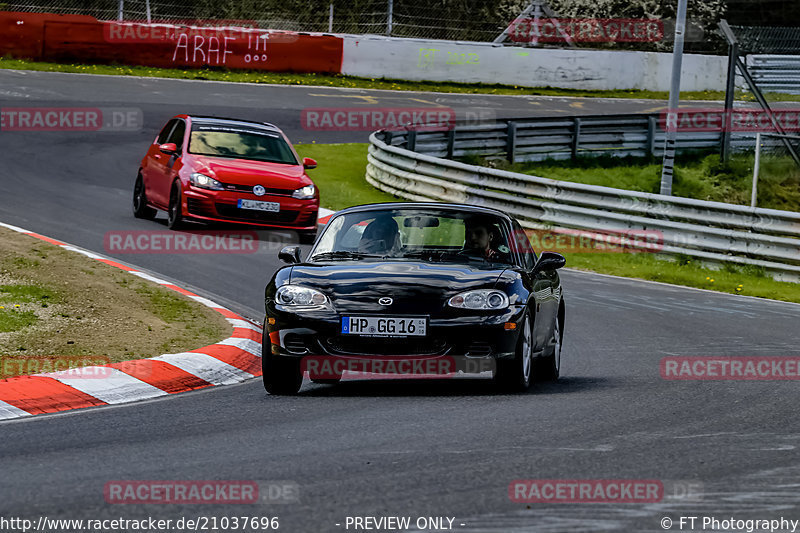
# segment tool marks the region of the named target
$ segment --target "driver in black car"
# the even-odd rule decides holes
[[[499,260],[501,253],[496,249],[501,245],[499,232],[491,221],[481,218],[472,218],[465,221],[465,239],[464,250],[472,252],[488,260],[492,261]]]

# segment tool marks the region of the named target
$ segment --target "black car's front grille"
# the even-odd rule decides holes
[[[393,338],[363,337],[352,335],[341,335],[327,338],[323,341],[328,351],[335,354],[348,355],[384,355],[388,356],[407,355],[440,355],[447,352],[448,346],[444,339],[435,337],[427,338],[416,338],[410,337],[401,339]]]
[[[267,222],[293,223],[296,219],[298,214],[298,210],[282,210],[278,212],[271,212],[243,209],[238,208],[236,205],[217,202],[215,205],[217,213],[222,217],[239,220]]]

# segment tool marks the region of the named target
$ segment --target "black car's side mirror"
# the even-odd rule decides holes
[[[295,264],[300,263],[300,246],[286,246],[281,249],[278,255],[279,259],[284,262],[290,264]]]
[[[534,273],[537,273],[541,271],[552,271],[563,267],[566,263],[565,257],[558,253],[545,251],[540,256],[534,267]]]

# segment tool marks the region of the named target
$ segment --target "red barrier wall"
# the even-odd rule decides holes
[[[4,36],[0,45],[0,55],[9,54],[16,57],[63,62],[106,63],[114,62],[123,64],[178,68],[211,66],[235,69],[249,69],[279,72],[303,72],[340,73],[343,43],[341,38],[334,36],[233,28],[201,28],[159,24],[145,24],[102,22],[91,17],[7,12],[0,12],[0,31]]]

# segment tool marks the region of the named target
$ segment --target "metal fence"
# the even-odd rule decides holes
[[[563,159],[586,155],[591,156],[607,154],[618,156],[662,156],[666,132],[660,126],[661,115],[656,114],[635,114],[631,115],[602,115],[556,118],[519,118],[482,124],[443,129],[439,131],[412,130],[401,134],[386,132],[387,142],[393,145],[406,147],[410,150],[436,157],[454,158],[474,155],[490,158],[502,158],[514,162],[534,161],[546,159]],[[677,139],[677,151],[713,149],[721,146],[721,132],[682,132]],[[752,150],[755,140],[755,133],[739,133],[731,140],[734,151]]]
[[[221,22],[240,21],[264,29],[351,34],[375,34],[413,38],[492,42],[505,31],[534,0],[438,0],[434,2],[421,2],[417,0],[189,0],[180,2],[167,0],[12,0],[0,3],[0,10],[92,15],[102,20],[114,20],[186,23],[201,22],[206,25]],[[665,38],[655,42],[580,42],[573,45],[578,47],[659,51],[670,50],[673,22],[664,17]],[[691,24],[686,28],[698,27],[698,31],[687,31],[687,51],[712,52],[719,48],[719,39],[707,28],[709,21],[699,26]],[[627,9],[615,14],[609,9],[594,10],[592,16],[604,18],[652,18],[639,10],[633,15]],[[568,42],[539,43],[535,46],[560,47],[569,46]],[[512,42],[505,44],[516,46],[531,46],[531,42]]]
[[[640,230],[661,232],[663,253],[688,255],[711,263],[729,263],[759,267],[779,279],[800,281],[800,213],[758,208],[631,191],[555,180],[462,163],[434,156],[478,154],[509,156],[508,134],[493,128],[469,127],[469,133],[460,132],[445,146],[441,138],[431,143],[424,138],[451,133],[377,132],[371,135],[366,178],[372,185],[388,193],[411,200],[456,202],[493,207],[516,216],[524,226],[531,229],[568,228],[598,232]],[[634,133],[614,129],[606,121],[605,132],[594,135],[595,146],[599,147],[599,136],[606,135],[604,153],[623,155],[657,151],[640,124]],[[523,145],[534,151],[519,155],[541,157],[554,148],[563,158],[575,152],[574,134],[546,135],[537,144],[535,135],[528,135]],[[679,135],[679,145],[686,149],[717,143],[719,139],[689,139]],[[569,129],[568,121],[554,119],[552,127]],[[523,121],[510,121],[517,124],[517,135]],[[581,131],[587,116],[579,122]],[[645,116],[642,124],[650,126]]]
[[[42,12],[91,15],[103,20],[149,21],[159,22],[212,24],[237,21],[260,28],[308,32],[327,32],[349,34],[376,34],[403,37],[480,41],[491,41],[499,35],[525,4],[527,0],[513,0],[505,7],[500,7],[492,0],[473,0],[469,2],[450,0],[433,3],[424,3],[414,0],[198,0],[185,2],[154,0],[14,0],[0,4],[0,9],[9,11]]]
[[[747,55],[746,62],[748,71],[760,89],[764,92],[777,92],[791,94],[800,94],[800,55],[759,55]]]

